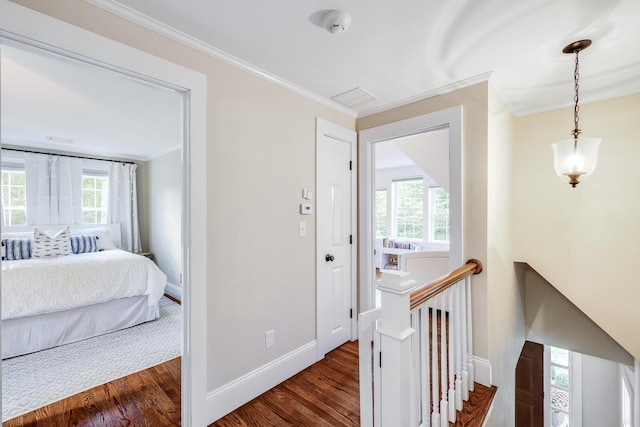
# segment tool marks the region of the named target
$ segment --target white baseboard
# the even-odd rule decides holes
[[[492,384],[492,372],[491,361],[474,356],[473,357],[474,371],[475,377],[475,381],[485,386],[490,387]]]
[[[275,360],[207,394],[207,414],[208,423],[212,423],[263,393],[308,367],[317,362],[317,344],[315,340]]]
[[[182,288],[170,282],[166,282],[165,288],[164,292],[174,298],[180,301],[182,301]]]

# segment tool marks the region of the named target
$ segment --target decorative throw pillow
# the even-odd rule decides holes
[[[2,260],[8,260],[6,261],[29,259],[31,258],[31,254],[33,242],[33,239],[29,238],[8,238],[2,240]]]
[[[32,258],[47,258],[70,255],[73,253],[71,248],[70,233],[69,227],[68,227],[52,236],[36,228],[34,231],[34,242],[32,248]]]
[[[100,251],[112,249],[117,249],[111,238],[110,232],[109,228],[103,227],[96,228],[84,229],[75,230],[72,235],[95,235],[97,244],[97,251]]]
[[[98,252],[97,243],[97,235],[74,235],[70,237],[71,246],[73,254],[78,254],[94,252]]]

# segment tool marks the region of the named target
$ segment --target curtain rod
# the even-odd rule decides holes
[[[60,154],[40,151],[34,150],[29,150],[9,148],[2,148],[2,150],[12,151],[19,152],[40,154],[60,156],[63,157],[75,158],[91,160],[95,160],[112,162],[130,164],[136,164],[132,161],[118,160],[109,160],[91,157],[75,155],[65,154]]]

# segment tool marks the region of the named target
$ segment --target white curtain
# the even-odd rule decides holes
[[[137,252],[141,251],[141,243],[139,230],[137,206],[137,194],[136,173],[137,165],[113,162],[110,167],[109,184],[109,198],[107,214],[107,223],[120,223],[121,227],[121,249],[127,250],[133,252]]]
[[[25,172],[27,196],[27,224],[31,225],[42,224],[82,224],[82,159],[26,152],[25,157]]]

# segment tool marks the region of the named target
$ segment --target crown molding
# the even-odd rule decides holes
[[[420,93],[416,95],[393,102],[382,105],[362,112],[358,114],[358,118],[360,118],[372,115],[400,107],[416,102],[424,100],[439,95],[445,94],[456,90],[474,85],[489,80],[493,72],[487,72],[458,81],[432,90]]]
[[[358,116],[356,112],[338,103],[290,82],[236,57],[185,33],[137,11],[114,0],[83,0],[90,4],[171,39],[237,68],[252,74],[331,109],[354,118]]]

